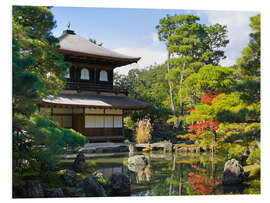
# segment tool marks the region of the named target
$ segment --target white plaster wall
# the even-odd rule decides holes
[[[104,113],[104,109],[95,109],[85,108],[85,113],[88,114],[86,113],[93,114],[103,114]]]
[[[122,115],[123,111],[122,109],[106,109],[105,112],[105,114],[113,114]]]

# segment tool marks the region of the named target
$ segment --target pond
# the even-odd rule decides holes
[[[242,185],[226,187],[222,186],[222,177],[225,160],[224,158],[210,153],[198,154],[181,154],[144,153],[148,160],[148,164],[145,168],[137,170],[127,165],[127,160],[130,155],[127,153],[108,153],[106,154],[92,154],[87,160],[95,163],[97,167],[104,175],[107,179],[113,172],[122,172],[128,174],[131,182],[131,188],[132,196],[161,196],[176,195],[174,196],[183,195],[208,195],[231,194],[249,194],[250,192],[249,188],[246,184]],[[260,188],[255,188],[256,192]],[[138,152],[137,154],[143,154]]]

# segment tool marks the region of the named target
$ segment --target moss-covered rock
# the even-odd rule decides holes
[[[249,165],[244,167],[244,171],[246,175],[248,178],[248,179],[252,180],[250,179],[256,179],[260,178],[260,165],[256,164],[252,164],[254,165]]]

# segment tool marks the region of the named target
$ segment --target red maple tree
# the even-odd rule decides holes
[[[216,91],[215,90],[214,94],[205,93],[203,97],[201,99],[202,104],[203,103],[212,104],[213,99],[218,96],[218,92]]]

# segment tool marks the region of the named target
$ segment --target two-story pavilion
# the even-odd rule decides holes
[[[65,61],[69,61],[72,65],[65,76],[67,80],[65,89],[56,97],[51,96],[44,99],[40,110],[46,110],[50,112],[54,120],[59,123],[62,127],[68,128],[72,128],[86,136],[89,141],[101,141],[120,140],[124,138],[123,129],[123,111],[128,110],[143,109],[149,107],[151,104],[133,99],[127,97],[127,91],[115,89],[113,85],[113,72],[114,68],[137,62],[141,58],[127,56],[101,47],[77,35],[71,30],[65,30],[59,38],[59,43],[60,47],[57,51],[65,56]]]

